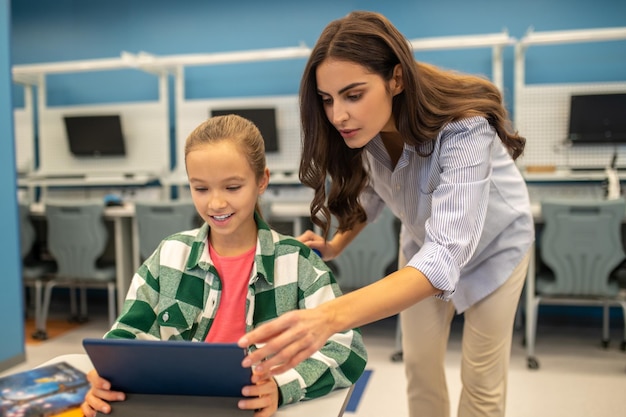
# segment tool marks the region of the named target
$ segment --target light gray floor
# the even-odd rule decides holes
[[[618,329],[612,329],[612,344],[606,350],[600,347],[601,329],[587,326],[581,329],[569,325],[565,326],[540,327],[537,338],[536,353],[542,368],[534,371],[526,368],[525,352],[521,344],[521,331],[516,331],[511,361],[507,417],[573,417],[626,416],[626,353],[618,349],[623,333]],[[407,416],[403,367],[402,363],[392,363],[389,358],[395,349],[395,318],[364,327],[363,332],[370,359],[367,367],[373,371],[355,414],[346,412],[346,416],[365,417],[400,417]],[[62,354],[83,353],[81,342],[84,337],[100,337],[107,329],[106,311],[81,327],[57,338],[35,346],[26,345],[27,362],[2,373],[7,374],[30,368]],[[453,326],[447,361],[447,373],[452,401],[452,416],[456,415],[456,403],[461,389],[459,372],[460,350],[459,326]]]

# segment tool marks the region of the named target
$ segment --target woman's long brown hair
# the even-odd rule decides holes
[[[431,148],[420,146],[436,139],[438,134],[445,125],[457,119],[475,116],[485,117],[496,132],[514,160],[522,154],[526,140],[511,130],[511,124],[499,90],[489,81],[481,77],[443,70],[428,64],[416,62],[410,45],[403,35],[383,16],[377,13],[357,11],[332,22],[324,29],[311,53],[303,74],[300,87],[300,112],[302,131],[302,152],[299,174],[302,183],[313,188],[315,192],[311,205],[311,220],[322,229],[324,236],[328,237],[332,214],[338,219],[338,231],[348,231],[356,224],[367,220],[365,212],[357,200],[368,181],[368,172],[363,162],[362,149],[350,149],[327,118],[317,89],[316,70],[323,61],[330,57],[359,64],[388,81],[392,78],[394,66],[401,65],[403,92],[393,97],[392,110],[398,130],[405,142],[415,145],[416,149]],[[423,150],[420,155],[427,157],[430,152]],[[327,191],[326,177],[331,180]]]

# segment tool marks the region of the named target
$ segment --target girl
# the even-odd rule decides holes
[[[253,123],[239,116],[228,115],[211,118],[195,129],[187,139],[185,149],[185,161],[194,206],[205,223],[199,229],[182,232],[166,238],[135,274],[121,315],[105,337],[196,341],[201,342],[236,342],[245,332],[290,310],[309,308],[339,296],[340,292],[332,274],[320,258],[296,239],[281,235],[269,228],[259,213],[258,198],[268,187],[269,171],[265,166],[264,143],[259,131]],[[366,354],[358,329],[334,334],[309,360],[293,369],[272,378],[253,376],[251,385],[244,387],[239,408],[255,410],[255,417],[271,416],[280,405],[321,396],[336,388],[354,384],[365,368]],[[88,376],[92,386],[82,406],[85,416],[92,417],[98,411],[109,413],[111,408],[108,402],[123,400],[125,394],[110,390],[110,384],[92,371]]]
[[[526,185],[513,160],[523,152],[525,140],[509,130],[507,116],[498,88],[481,78],[448,72],[415,61],[409,43],[385,17],[372,12],[355,12],[331,23],[323,31],[310,56],[301,82],[300,100],[303,135],[303,148],[299,179],[316,190],[311,207],[313,221],[321,228],[323,237],[308,231],[299,238],[310,247],[319,250],[327,261],[339,255],[369,221],[373,221],[386,204],[402,222],[400,269],[375,283],[310,310],[290,313],[253,331],[240,340],[240,345],[267,342],[264,347],[250,354],[243,364],[248,366],[274,354],[256,371],[282,372],[315,352],[333,332],[359,326],[400,312],[410,416],[449,416],[449,403],[444,371],[444,359],[453,312],[464,313],[462,375],[463,387],[459,408],[459,416],[504,416],[506,385],[514,316],[529,260],[528,252],[535,235]],[[338,232],[328,241],[331,214],[338,219]],[[327,175],[332,179],[327,193],[325,183]]]

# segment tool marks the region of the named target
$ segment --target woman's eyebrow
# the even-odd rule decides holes
[[[338,91],[338,94],[341,94],[346,91],[358,86],[366,84],[366,82],[354,82],[356,83],[349,84],[349,85],[344,87]],[[331,95],[319,89],[317,90],[318,94]]]

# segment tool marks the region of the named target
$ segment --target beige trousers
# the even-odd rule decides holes
[[[528,254],[515,269],[508,280],[496,291],[464,312],[461,373],[462,389],[458,410],[458,417],[501,417],[505,415],[507,380],[514,319],[530,258]],[[450,406],[444,364],[451,322],[454,315],[453,303],[431,297],[409,308],[401,313],[403,357],[407,379],[407,392],[410,417],[450,417]],[[400,255],[399,264],[404,266],[406,262]]]

